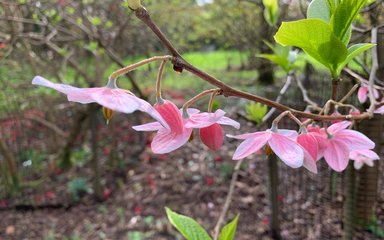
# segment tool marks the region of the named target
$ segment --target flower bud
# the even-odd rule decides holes
[[[128,0],[127,3],[128,1],[128,5],[131,9],[135,10],[141,7],[142,7],[141,2],[140,0]]]
[[[200,129],[200,137],[203,143],[212,150],[214,151],[218,151],[222,145],[223,143],[223,132],[222,128],[219,124],[215,123],[210,126],[203,128]]]

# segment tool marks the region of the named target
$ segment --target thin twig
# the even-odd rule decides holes
[[[224,205],[214,229],[214,240],[217,240],[219,236],[221,226],[223,225],[224,219],[226,215],[230,205],[233,195],[238,176],[241,164],[242,164],[243,160],[243,158],[236,163],[234,170],[229,188],[228,195],[227,193],[226,199]]]
[[[378,63],[377,48],[376,43],[377,45],[377,27],[373,27],[371,33],[371,43],[374,44],[374,45],[371,52],[372,56],[372,66],[371,71],[369,76],[368,87],[368,94],[370,102],[370,106],[367,111],[368,112],[372,114],[373,114],[374,110],[375,110],[377,101],[373,93],[374,80],[375,80],[376,73],[378,69],[379,64]]]
[[[276,102],[280,103],[282,99],[283,95],[284,96],[292,82],[293,76],[293,72],[289,72],[291,73],[288,73],[285,84],[284,85],[281,89],[279,93],[279,94],[275,100],[275,102]],[[263,122],[267,122],[268,119],[275,113],[276,109],[277,108],[271,108],[268,112],[263,118],[262,120]]]

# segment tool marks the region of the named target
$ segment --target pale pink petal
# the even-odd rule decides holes
[[[153,118],[159,122],[162,126],[169,130],[170,130],[170,128],[166,122],[157,110],[153,107],[147,102],[139,98],[138,99],[138,100],[140,104],[138,110],[139,110],[148,114]]]
[[[311,156],[313,159],[317,159],[319,147],[319,144],[316,138],[313,134],[309,133],[305,133],[298,136],[297,141]]]
[[[356,170],[360,170],[363,166],[364,164],[362,162],[358,161],[354,161],[354,167]]]
[[[194,114],[196,114],[200,112],[200,110],[193,108],[188,108],[187,111],[188,116],[190,116]],[[182,109],[178,110],[180,111],[180,114],[182,114]]]
[[[92,98],[99,104],[105,107],[115,111],[126,113],[131,113],[139,109],[140,105],[139,98],[136,97],[132,95],[126,93],[124,90],[120,89],[115,89],[105,88],[102,90],[93,92],[92,94]]]
[[[227,134],[226,136],[230,138],[238,139],[242,139],[241,140],[250,138],[254,137],[258,137],[258,136],[266,134],[266,132],[264,131],[261,132],[247,133],[239,135],[235,135]]]
[[[313,158],[312,158],[311,154],[303,148],[304,152],[304,157],[303,166],[308,170],[313,173],[317,174],[318,172],[316,162],[317,161]]]
[[[219,109],[214,113],[205,112],[203,113],[198,113],[190,115],[189,119],[185,125],[185,127],[190,128],[200,128],[207,127],[217,122],[224,116],[225,112]]]
[[[78,91],[82,89],[81,88],[77,88],[69,85],[63,84],[54,83],[40,76],[35,76],[32,81],[32,84],[36,85],[45,86],[56,90],[65,94],[68,94],[68,92]]]
[[[269,132],[255,132],[257,133],[245,134],[236,136],[232,136],[235,138],[242,139],[244,138],[239,138],[237,137],[242,137],[246,135],[248,136],[237,148],[233,156],[234,161],[235,160],[239,160],[244,158],[260,150],[268,141],[271,137],[271,133]]]
[[[378,154],[371,150],[367,149],[363,149],[361,150],[355,150],[351,151],[349,157],[351,158],[349,159],[355,160],[359,158],[361,156],[375,160],[378,160],[379,158]]]
[[[343,121],[335,123],[328,127],[327,131],[331,134],[336,134],[336,133],[349,127],[352,123],[349,121]]]
[[[360,103],[364,103],[367,99],[367,95],[368,89],[366,86],[361,86],[358,91],[358,99]]]
[[[95,102],[90,93],[91,93],[99,90],[103,88],[79,88],[64,84],[54,83],[40,76],[37,76],[32,80],[32,84],[37,85],[45,86],[54,89],[67,95],[68,100],[85,104],[93,102]]]
[[[378,99],[380,96],[379,91],[375,88],[373,88],[373,95],[375,99]]]
[[[384,114],[384,105],[380,107],[375,110],[374,113],[380,114]]]
[[[289,166],[293,168],[297,168],[302,166],[303,165],[304,157],[304,152],[300,145],[293,140],[283,135],[281,135],[277,133],[272,133],[272,136],[268,142],[271,148],[276,155],[285,163]]]
[[[327,147],[324,152],[324,158],[330,167],[334,170],[338,172],[340,172],[344,170],[347,166],[349,161],[349,149],[348,147],[345,143],[332,139],[328,141],[328,143]]]
[[[163,104],[157,104],[156,103],[155,108],[168,125],[172,132],[177,133],[175,134],[180,134],[183,132],[184,128],[184,122],[182,116],[179,111],[179,110],[175,104],[170,101],[166,100],[165,100]]]
[[[228,117],[223,116],[223,117],[218,120],[217,123],[221,124],[222,125],[226,125],[231,126],[237,129],[241,128],[240,127],[240,123]]]
[[[93,92],[102,90],[102,88],[93,88],[95,89],[89,88],[85,88],[83,89],[79,89],[79,91],[67,93],[67,97],[68,101],[77,102],[82,104],[86,104],[96,102],[92,95]]]
[[[283,135],[293,140],[296,140],[298,136],[298,132],[294,130],[282,129],[278,129],[278,133],[281,135]]]
[[[140,125],[132,126],[133,129],[137,131],[157,131],[161,129],[162,127],[162,125],[158,122],[153,122],[149,123]]]
[[[187,129],[187,128],[180,134],[174,134],[173,132],[169,132],[166,128],[161,128],[157,133],[153,139],[151,146],[152,151],[157,154],[161,154],[168,153],[177,149],[184,145],[189,139],[191,135],[193,129]]]
[[[199,132],[201,140],[206,146],[215,151],[219,150],[221,147],[223,143],[223,132],[222,127],[218,124],[216,123],[212,125],[204,128],[200,128]]]
[[[342,142],[347,145],[350,150],[371,149],[375,148],[375,143],[363,134],[357,131],[353,130],[347,130],[340,131],[333,137],[338,140]]]

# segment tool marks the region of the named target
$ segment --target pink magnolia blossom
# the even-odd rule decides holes
[[[214,113],[200,113],[199,110],[191,108],[187,110],[187,116],[183,118],[183,112],[177,108],[175,104],[169,101],[165,100],[163,104],[156,104],[155,108],[160,114],[169,126],[169,129],[164,128],[160,123],[154,122],[132,127],[138,131],[157,131],[157,134],[155,135],[151,144],[151,148],[154,153],[161,154],[173,151],[179,148],[188,141],[194,128],[203,129],[203,133],[201,136],[203,142],[209,147],[215,150],[221,147],[223,134],[219,132],[223,130],[219,124],[224,125],[229,125],[237,128],[241,127],[239,123],[229,118],[224,116],[225,112],[221,110],[218,110]]]
[[[316,138],[319,144],[319,157],[324,156],[325,161],[327,162],[330,167],[336,171],[341,172],[347,167],[349,159],[349,155],[352,150],[356,150],[373,149],[376,144],[363,134],[355,130],[345,129],[351,125],[351,122],[347,121],[343,121],[338,123],[333,124],[327,129],[328,135],[323,128],[321,129]]]
[[[252,154],[257,152],[264,146],[268,144],[272,150],[284,163],[293,168],[297,168],[302,166],[304,161],[305,154],[303,149],[295,140],[298,134],[296,131],[290,130],[282,130],[268,129],[268,130],[259,132],[249,133],[244,134],[235,136],[227,135],[229,137],[244,140],[237,148],[233,156],[233,159],[236,160],[242,159]]]
[[[375,160],[379,160],[379,156],[374,152],[372,150],[364,149],[362,150],[355,150],[350,152],[349,157],[352,160],[354,160],[354,168],[358,170],[365,164],[371,167],[373,167],[374,163],[372,162]]]
[[[145,112],[150,115],[158,121],[164,126],[168,127],[166,123],[158,112],[147,102],[135,96],[134,94],[127,90],[118,88],[114,79],[109,79],[108,83],[105,87],[85,88],[79,88],[64,84],[54,83],[40,76],[36,76],[33,80],[31,84],[45,86],[54,89],[67,95],[68,100],[84,104],[93,103],[97,103],[105,107],[114,111],[125,113],[131,113],[137,110]]]
[[[358,91],[358,99],[360,103],[362,103],[366,102],[366,101],[368,97],[368,93],[369,89],[367,84],[362,84]],[[379,97],[379,93],[377,89],[373,88],[373,94],[376,99]]]

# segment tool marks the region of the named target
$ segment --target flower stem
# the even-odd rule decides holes
[[[187,111],[185,110],[191,105],[197,101],[201,98],[209,94],[213,94],[214,93],[218,94],[220,90],[221,89],[209,89],[211,90],[206,90],[200,93],[192,98],[183,105],[183,111]]]
[[[115,79],[124,74],[134,69],[143,65],[148,64],[155,61],[168,60],[172,59],[172,56],[166,55],[164,56],[155,56],[138,62],[125,67],[118,70],[114,72],[110,75],[110,79]]]
[[[166,62],[166,60],[163,60],[160,65],[159,68],[156,83],[156,99],[157,103],[161,104],[165,101],[162,99],[161,92],[161,81],[163,73],[164,66]]]
[[[215,92],[211,92],[213,93],[211,94],[208,106],[208,112],[212,112],[213,102],[216,95],[218,95],[218,91],[213,91]]]

